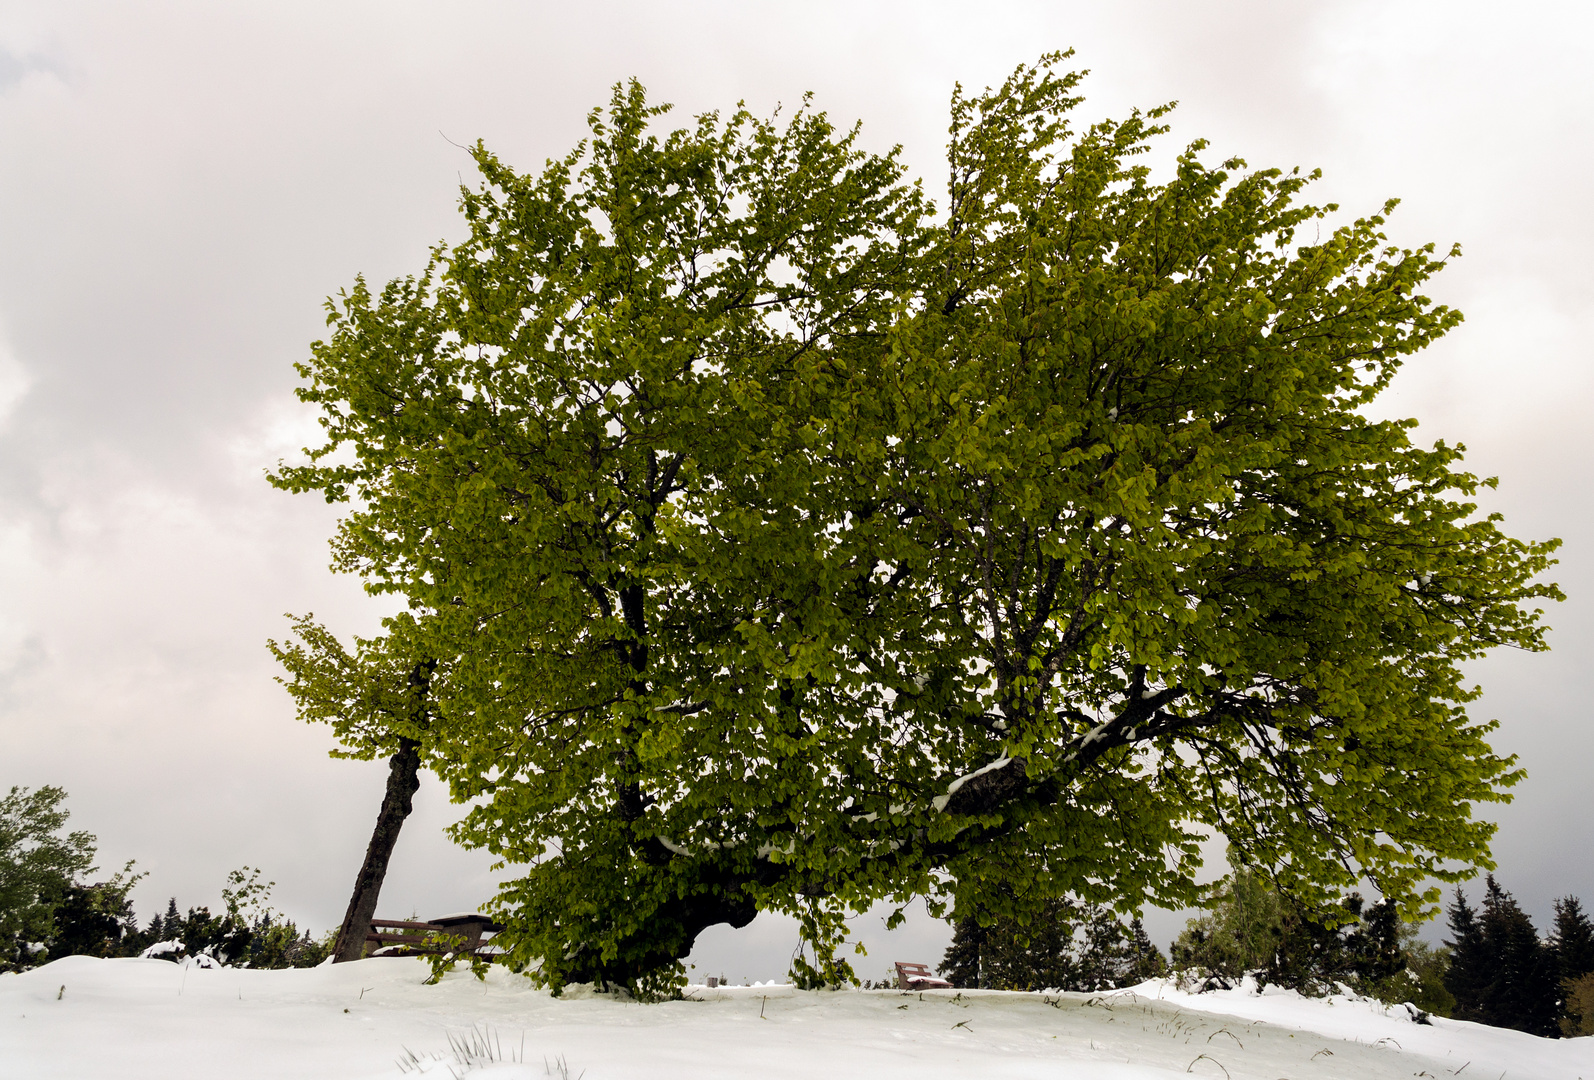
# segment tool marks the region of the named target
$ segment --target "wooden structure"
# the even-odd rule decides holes
[[[400,956],[421,955],[448,950],[428,941],[435,936],[440,935],[464,939],[459,951],[480,954],[491,942],[483,940],[485,934],[495,934],[503,930],[503,926],[480,914],[468,913],[438,917],[430,921],[372,920],[364,941],[373,948],[372,956]]]
[[[928,965],[921,963],[896,962],[895,967],[897,972],[898,988],[902,990],[915,991],[929,989],[948,989],[953,987],[951,983],[932,974]]]

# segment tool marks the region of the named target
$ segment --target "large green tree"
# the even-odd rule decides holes
[[[1556,545],[1514,541],[1469,501],[1483,482],[1459,469],[1460,448],[1412,444],[1413,422],[1366,418],[1401,363],[1461,319],[1420,292],[1443,258],[1387,243],[1382,213],[1323,229],[1334,210],[1297,201],[1312,177],[1206,162],[1195,142],[1158,182],[1144,163],[1166,109],[1073,129],[1076,81],[1052,55],[992,92],[953,95],[947,204],[936,211],[891,155],[872,155],[806,107],[784,125],[738,113],[667,133],[634,83],[591,117],[592,139],[533,177],[476,148],[483,184],[461,195],[468,236],[436,249],[425,273],[373,291],[361,280],[329,306],[330,335],[300,367],[302,399],[322,409],[327,440],[273,482],[350,505],[334,544],[339,566],[408,601],[380,653],[438,658],[420,754],[473,808],[457,835],[528,869],[499,896],[506,945],[549,980],[666,978],[703,927],[775,908],[800,915],[817,947],[816,979],[847,974],[830,955],[844,913],[885,897],[1024,921],[1063,894],[1122,907],[1194,901],[1199,838],[1214,829],[1279,886],[1315,903],[1366,876],[1412,911],[1435,899],[1422,882],[1486,860],[1490,827],[1470,814],[1521,776],[1489,748],[1458,666],[1495,645],[1543,648],[1534,599],[1559,593],[1535,580]]]

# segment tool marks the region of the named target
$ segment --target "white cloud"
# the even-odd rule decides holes
[[[1,429],[32,386],[32,380],[24,367],[16,357],[4,334],[0,331],[0,427]]]

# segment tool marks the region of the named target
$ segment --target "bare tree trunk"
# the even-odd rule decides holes
[[[400,749],[390,760],[390,769],[385,795],[365,858],[356,880],[354,891],[334,948],[334,963],[360,959],[391,855],[404,821],[411,811],[413,796],[419,786],[419,756],[417,742],[402,738]]]
[[[413,797],[419,786],[419,745],[417,741],[401,737],[398,751],[392,757],[383,801],[364,861],[357,876],[352,897],[333,950],[333,963],[357,960],[361,958],[390,858],[404,821],[412,811]],[[409,681],[411,692],[415,697],[416,720],[424,725],[427,694],[435,662],[422,662],[412,671]]]

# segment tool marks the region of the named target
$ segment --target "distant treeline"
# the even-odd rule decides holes
[[[156,915],[141,930],[126,892],[131,882],[119,881],[68,885],[54,914],[53,932],[34,961],[45,962],[69,955],[108,957],[146,956],[172,961],[202,957],[220,964],[258,968],[311,967],[329,956],[333,934],[317,939],[274,911],[248,910],[249,904],[240,902],[240,893],[258,885],[258,872],[245,867],[230,874],[230,887],[223,887],[225,910],[213,915],[207,906],[191,907],[181,914],[174,898],[169,901],[164,915]]]
[[[1261,876],[1237,867],[1214,896],[1210,908],[1188,923],[1164,959],[1136,920],[1126,925],[1109,909],[1062,899],[1028,925],[969,917],[955,923],[954,938],[939,969],[957,987],[1093,991],[1130,985],[1171,972],[1189,985],[1209,989],[1234,987],[1244,978],[1317,996],[1345,989],[1393,1004],[1409,1002],[1421,1012],[1515,1029],[1547,1037],[1594,1035],[1594,926],[1574,895],[1556,901],[1553,933],[1541,940],[1528,916],[1491,875],[1486,877],[1482,909],[1474,909],[1459,889],[1448,909],[1449,940],[1437,947],[1419,940],[1414,926],[1401,921],[1392,903],[1367,903],[1355,893],[1329,908],[1311,910],[1278,894]]]
[[[64,790],[46,785],[35,790],[13,787],[0,804],[0,971],[18,971],[67,956],[128,957],[146,955],[174,961],[192,957],[203,962],[269,968],[314,966],[330,953],[331,935],[317,941],[267,905],[272,883],[259,881],[259,872],[248,867],[233,871],[221,891],[225,910],[214,916],[207,907],[190,907],[183,915],[172,898],[166,910],[141,928],[128,895],[141,876],[132,872],[132,862],[110,878],[94,882],[84,880],[95,872],[95,837],[85,832],[65,833]]]

